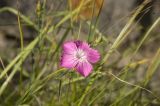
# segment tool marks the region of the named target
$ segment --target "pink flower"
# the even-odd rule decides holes
[[[80,41],[69,41],[71,42],[67,42],[63,44],[63,48],[62,48],[63,50],[61,60],[61,66],[65,68],[71,69],[73,68],[77,70],[82,76],[86,77],[91,73],[93,68],[91,63],[95,63],[100,60],[100,55],[98,51],[94,49],[91,48],[88,44],[88,43]]]

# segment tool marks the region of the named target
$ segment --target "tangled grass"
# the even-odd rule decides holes
[[[152,58],[146,58],[144,57],[138,60],[134,58],[140,50],[143,50],[142,45],[146,43],[148,38],[153,38],[156,36],[151,36],[154,30],[157,29],[160,23],[160,16],[147,31],[139,42],[132,45],[128,45],[124,50],[120,50],[121,46],[129,36],[135,27],[135,19],[149,1],[150,0],[145,0],[143,4],[138,7],[130,14],[130,18],[117,37],[112,41],[109,37],[99,30],[98,26],[99,22],[99,18],[101,11],[99,13],[96,17],[92,17],[92,19],[86,20],[82,19],[74,20],[80,12],[82,8],[88,1],[82,0],[84,2],[78,8],[71,10],[66,7],[65,11],[58,10],[51,16],[47,15],[49,11],[45,6],[47,0],[37,2],[37,9],[36,13],[37,21],[35,22],[28,17],[24,15],[17,9],[6,7],[0,8],[0,13],[9,12],[17,16],[20,35],[21,40],[20,41],[21,49],[15,58],[11,60],[6,67],[2,64],[4,59],[0,58],[0,62],[4,67],[0,68],[0,106],[143,106],[160,105],[160,95],[149,88],[152,79],[160,64],[160,48],[158,47]],[[95,64],[93,72],[86,78],[78,74],[73,70],[60,67],[59,63],[60,59],[62,43],[67,40],[78,40],[80,39],[89,43],[93,47],[98,49],[101,53],[101,59],[98,64]],[[25,46],[24,45],[23,33],[22,21],[26,23],[30,27],[34,28],[37,34],[34,40]],[[135,79],[136,74],[140,67],[145,70],[144,74],[140,80]],[[120,62],[125,58],[129,58],[123,67],[119,67]],[[86,28],[87,34],[82,33],[82,28]],[[12,83],[13,79],[17,80],[18,83]],[[121,57],[119,58],[114,57],[115,55]],[[31,63],[27,62],[31,58]],[[15,75],[19,72],[19,76]],[[92,15],[94,12],[93,8]]]

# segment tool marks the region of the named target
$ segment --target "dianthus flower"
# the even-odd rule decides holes
[[[92,72],[93,68],[92,64],[98,62],[100,58],[100,55],[98,51],[94,49],[92,49],[88,43],[80,41],[68,41],[70,42],[65,42],[63,45],[62,49],[61,64],[62,67],[70,69],[74,69],[83,76],[86,77]]]

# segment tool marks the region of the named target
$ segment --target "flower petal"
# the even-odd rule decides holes
[[[83,42],[79,40],[75,41],[74,42],[78,49],[80,46],[81,46]]]
[[[77,50],[76,44],[74,42],[70,41],[71,42],[65,42],[63,45],[63,53],[69,54],[73,54],[75,50]]]
[[[86,77],[91,73],[93,68],[91,64],[87,61],[79,63],[78,64],[76,67],[76,69],[82,76]]]
[[[90,48],[90,50],[88,52],[87,56],[87,60],[92,63],[95,63],[99,61],[100,57],[100,55],[98,51]]]
[[[80,48],[84,50],[87,54],[87,60],[92,63],[97,63],[95,62],[99,61],[100,57],[100,55],[98,51],[89,47],[91,46],[87,44],[89,43],[83,42]]]
[[[88,51],[90,49],[90,45],[88,44],[89,43],[83,42],[81,46],[79,48],[83,49],[84,51]]]
[[[76,61],[76,59],[72,56],[74,55],[67,54],[63,54],[61,58],[61,66],[65,68],[74,68],[76,65],[78,61]]]

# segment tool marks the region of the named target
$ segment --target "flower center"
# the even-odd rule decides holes
[[[75,52],[75,55],[74,55],[76,59],[80,62],[82,62],[86,60],[86,54],[83,50],[79,49]]]

